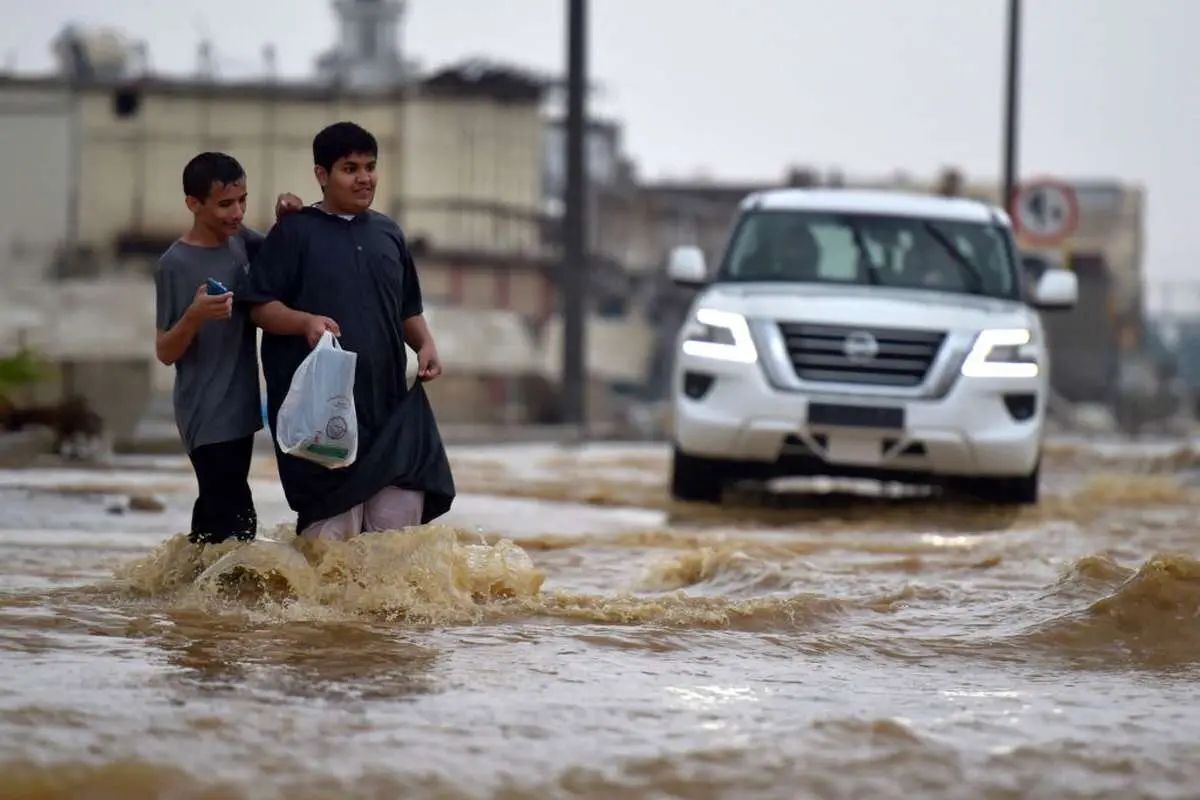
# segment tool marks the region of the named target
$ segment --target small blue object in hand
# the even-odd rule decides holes
[[[222,295],[228,293],[229,291],[222,283],[212,278],[207,278],[207,291],[209,295]]]

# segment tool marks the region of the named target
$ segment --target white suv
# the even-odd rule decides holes
[[[674,250],[669,269],[675,282],[702,287],[679,337],[673,388],[675,449],[672,488],[677,499],[717,502],[727,481],[797,475],[822,475],[957,484],[989,502],[1036,503],[1049,363],[1037,308],[1071,308],[1079,292],[1074,274],[1061,268],[1047,271],[1027,294],[1009,220],[1003,211],[975,201],[895,193],[840,190],[775,190],[752,195],[744,200],[728,249],[713,279],[709,277],[702,252],[692,246]]]

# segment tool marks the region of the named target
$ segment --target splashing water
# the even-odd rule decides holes
[[[260,602],[291,619],[337,615],[358,615],[436,624],[478,620],[482,603],[499,599],[537,596],[545,577],[523,550],[505,539],[493,545],[460,543],[460,532],[448,527],[433,526],[411,531],[373,533],[344,541],[310,541],[297,537],[288,542],[262,539],[248,543],[232,542],[214,546],[193,545],[182,535],[171,538],[147,557],[118,570],[117,577],[130,593],[152,597],[170,596],[178,603],[195,604]]]

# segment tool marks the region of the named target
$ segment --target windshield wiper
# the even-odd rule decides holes
[[[983,294],[984,279],[974,263],[964,255],[946,234],[935,224],[927,221],[923,224],[925,229],[965,272],[969,278],[972,285],[969,290],[972,294]]]

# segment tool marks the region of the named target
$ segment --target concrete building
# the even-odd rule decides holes
[[[47,265],[55,258],[69,236],[73,162],[72,124],[74,107],[68,88],[60,83],[18,86],[0,92],[0,127],[3,131],[4,146],[0,148],[0,174],[5,175],[5,207],[0,215],[0,263],[4,269],[3,286],[21,285],[41,281]],[[16,320],[0,318],[0,330],[15,336]]]
[[[1054,248],[1043,248],[1023,235],[1018,239],[1032,264],[1039,259],[1068,267],[1076,273],[1080,284],[1080,301],[1072,311],[1046,314],[1044,320],[1051,346],[1051,367],[1056,391],[1073,402],[1107,403],[1120,410],[1131,390],[1159,396],[1165,389],[1167,365],[1153,353],[1154,343],[1145,322],[1145,277],[1142,269],[1144,209],[1142,189],[1105,181],[1070,181],[1069,185],[1079,206],[1078,225],[1075,232]]]
[[[80,393],[101,413],[117,443],[132,436],[139,419],[150,414],[167,433],[172,372],[153,361],[153,272],[158,257],[190,223],[179,181],[184,163],[199,151],[221,150],[235,155],[247,171],[251,197],[246,223],[262,231],[271,226],[275,196],[289,190],[312,202],[318,198],[311,153],[312,134],[331,122],[350,118],[371,130],[379,141],[381,175],[375,207],[399,219],[416,257],[426,303],[447,367],[447,378],[429,387],[441,419],[449,423],[500,424],[553,421],[557,413],[558,352],[557,293],[559,263],[558,212],[546,204],[543,100],[547,81],[524,71],[483,62],[469,62],[418,75],[404,59],[398,40],[404,4],[395,0],[340,0],[334,5],[342,21],[339,39],[310,82],[218,82],[202,71],[190,80],[148,74],[145,51],[118,34],[68,30],[57,40],[61,73],[43,76],[0,75],[0,106],[6,141],[2,165],[18,192],[6,193],[0,221],[0,355],[30,346],[59,367],[58,378],[39,387],[41,400]],[[608,401],[612,384],[636,382],[647,360],[640,319],[624,324],[608,314],[592,344],[592,412],[601,418],[616,412]],[[610,297],[624,292],[619,263],[602,257]]]
[[[311,152],[312,134],[330,122],[351,118],[373,131],[379,140],[381,176],[375,207],[399,219],[415,252],[429,306],[496,311],[509,316],[502,330],[543,325],[554,314],[556,260],[541,207],[541,83],[517,71],[470,63],[440,71],[405,85],[361,90],[322,84],[225,84],[152,77],[72,79],[62,75],[38,77],[0,76],[0,110],[6,146],[0,156],[10,189],[0,213],[0,354],[30,346],[63,369],[53,391],[79,393],[92,400],[117,440],[128,437],[141,413],[170,388],[173,374],[153,361],[153,270],[158,256],[190,223],[179,184],[182,166],[204,149],[230,151],[247,169],[251,196],[247,224],[262,230],[270,226],[276,194],[291,190],[309,202],[317,199]],[[494,395],[450,380],[431,394],[462,395],[443,399],[449,418],[489,416]],[[506,364],[504,337],[477,342],[470,355],[475,362],[492,358],[499,367]],[[546,385],[539,356],[515,364]],[[476,325],[476,321],[450,317],[446,325]]]
[[[311,155],[312,135],[326,124],[350,118],[372,131],[379,140],[381,173],[376,207],[401,219],[410,237],[432,251],[485,250],[492,253],[537,255],[542,237],[538,220],[539,118],[536,85],[524,102],[497,99],[484,84],[461,81],[447,87],[448,70],[414,87],[388,93],[364,95],[316,86],[257,84],[225,85],[149,79],[132,84],[89,84],[72,91],[77,120],[79,225],[77,244],[90,252],[96,269],[107,269],[124,260],[158,251],[162,239],[173,239],[189,222],[178,179],[184,163],[201,150],[223,150],[236,156],[248,173],[252,197],[247,222],[263,230],[270,225],[275,195],[290,190],[309,200],[318,200]],[[0,98],[15,92],[60,92],[64,89],[58,80],[0,79]]]

